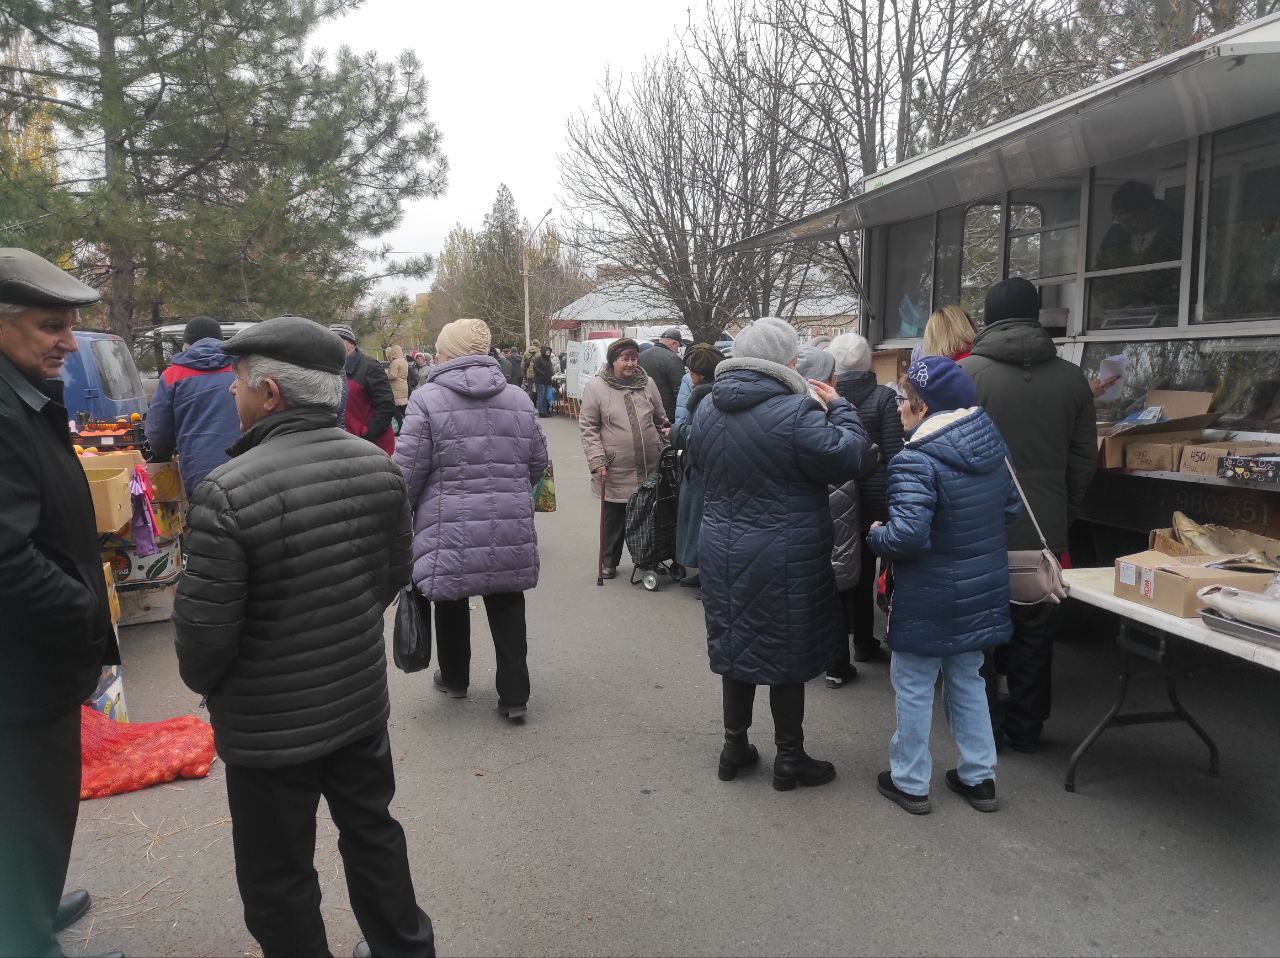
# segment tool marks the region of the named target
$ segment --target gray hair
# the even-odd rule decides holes
[[[30,306],[0,302],[0,316],[11,315],[16,315],[30,309]]]
[[[311,405],[320,406],[337,410],[342,401],[343,389],[343,375],[303,367],[259,355],[250,355],[242,358],[237,365],[248,387],[258,389],[267,378],[277,382],[285,408]]]

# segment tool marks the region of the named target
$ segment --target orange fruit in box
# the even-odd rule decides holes
[[[135,412],[131,414],[130,419],[133,423],[140,422],[142,418],[140,414]]]

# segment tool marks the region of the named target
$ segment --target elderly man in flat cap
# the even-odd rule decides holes
[[[97,292],[35,254],[23,249],[0,249],[0,624],[0,767],[5,775],[0,791],[0,955],[61,955],[53,933],[75,921],[91,907],[88,894],[74,891],[60,903],[77,819],[81,772],[80,705],[94,692],[103,664],[120,662],[111,625],[89,485],[73,451],[59,374],[68,353],[78,350],[71,328],[78,321],[78,308],[98,302]]]
[[[435,954],[431,920],[416,904],[403,830],[389,812],[395,786],[387,727],[389,708],[383,612],[409,578],[411,530],[405,483],[397,466],[379,449],[337,427],[345,354],[338,336],[308,319],[285,315],[240,332],[222,346],[235,363],[234,395],[243,433],[231,449],[233,459],[212,471],[195,491],[189,518],[188,557],[175,602],[176,647],[181,677],[193,691],[205,695],[226,775],[237,876],[247,926],[266,955],[329,955],[313,861],[318,801],[324,795],[338,831],[352,908],[366,940],[357,954],[420,956]]]

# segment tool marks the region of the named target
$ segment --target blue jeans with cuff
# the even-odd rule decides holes
[[[994,779],[996,753],[984,679],[980,674],[984,659],[983,651],[976,650],[939,658],[893,651],[889,675],[895,692],[897,727],[890,744],[891,779],[900,790],[912,795],[928,795],[932,768],[929,742],[933,712],[934,687],[940,669],[942,674],[944,713],[959,752],[958,775],[965,785],[976,785],[986,779]]]

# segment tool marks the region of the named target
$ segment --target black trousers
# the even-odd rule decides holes
[[[66,878],[79,807],[81,775],[81,719],[79,707],[48,721],[21,723],[0,723],[0,768],[4,771],[0,790],[0,956],[62,956],[51,929]]]
[[[386,728],[314,761],[280,768],[257,768],[228,763],[226,773],[237,875],[247,928],[261,946],[264,958],[299,955],[330,956],[320,909],[321,894],[314,863],[317,807],[323,794],[339,834],[339,843],[352,909],[373,955],[434,956],[434,937],[430,917],[416,904],[403,830],[388,810],[396,788]]]
[[[496,686],[501,704],[515,706],[527,705],[530,692],[530,681],[527,663],[527,638],[525,600],[523,592],[486,595],[483,599],[495,647],[496,665]],[[471,654],[468,599],[435,602],[437,656],[444,684],[456,689],[466,689],[469,684],[469,670]]]
[[[605,501],[604,506],[605,521],[604,540],[602,554],[605,568],[616,568],[620,562],[625,538],[625,523],[626,503]]]
[[[994,729],[1001,730],[1009,740],[1019,743],[1033,743],[1038,740],[1051,709],[1053,636],[1055,615],[1060,606],[1050,603],[1043,603],[1033,606],[1010,606],[1013,622],[1013,636],[1009,643],[995,648],[986,666],[988,695]],[[997,692],[997,675],[1007,676],[1008,697],[1001,702]]]
[[[394,405],[393,422],[395,426],[395,430],[397,434],[402,427],[407,411],[407,403],[404,405]]]

